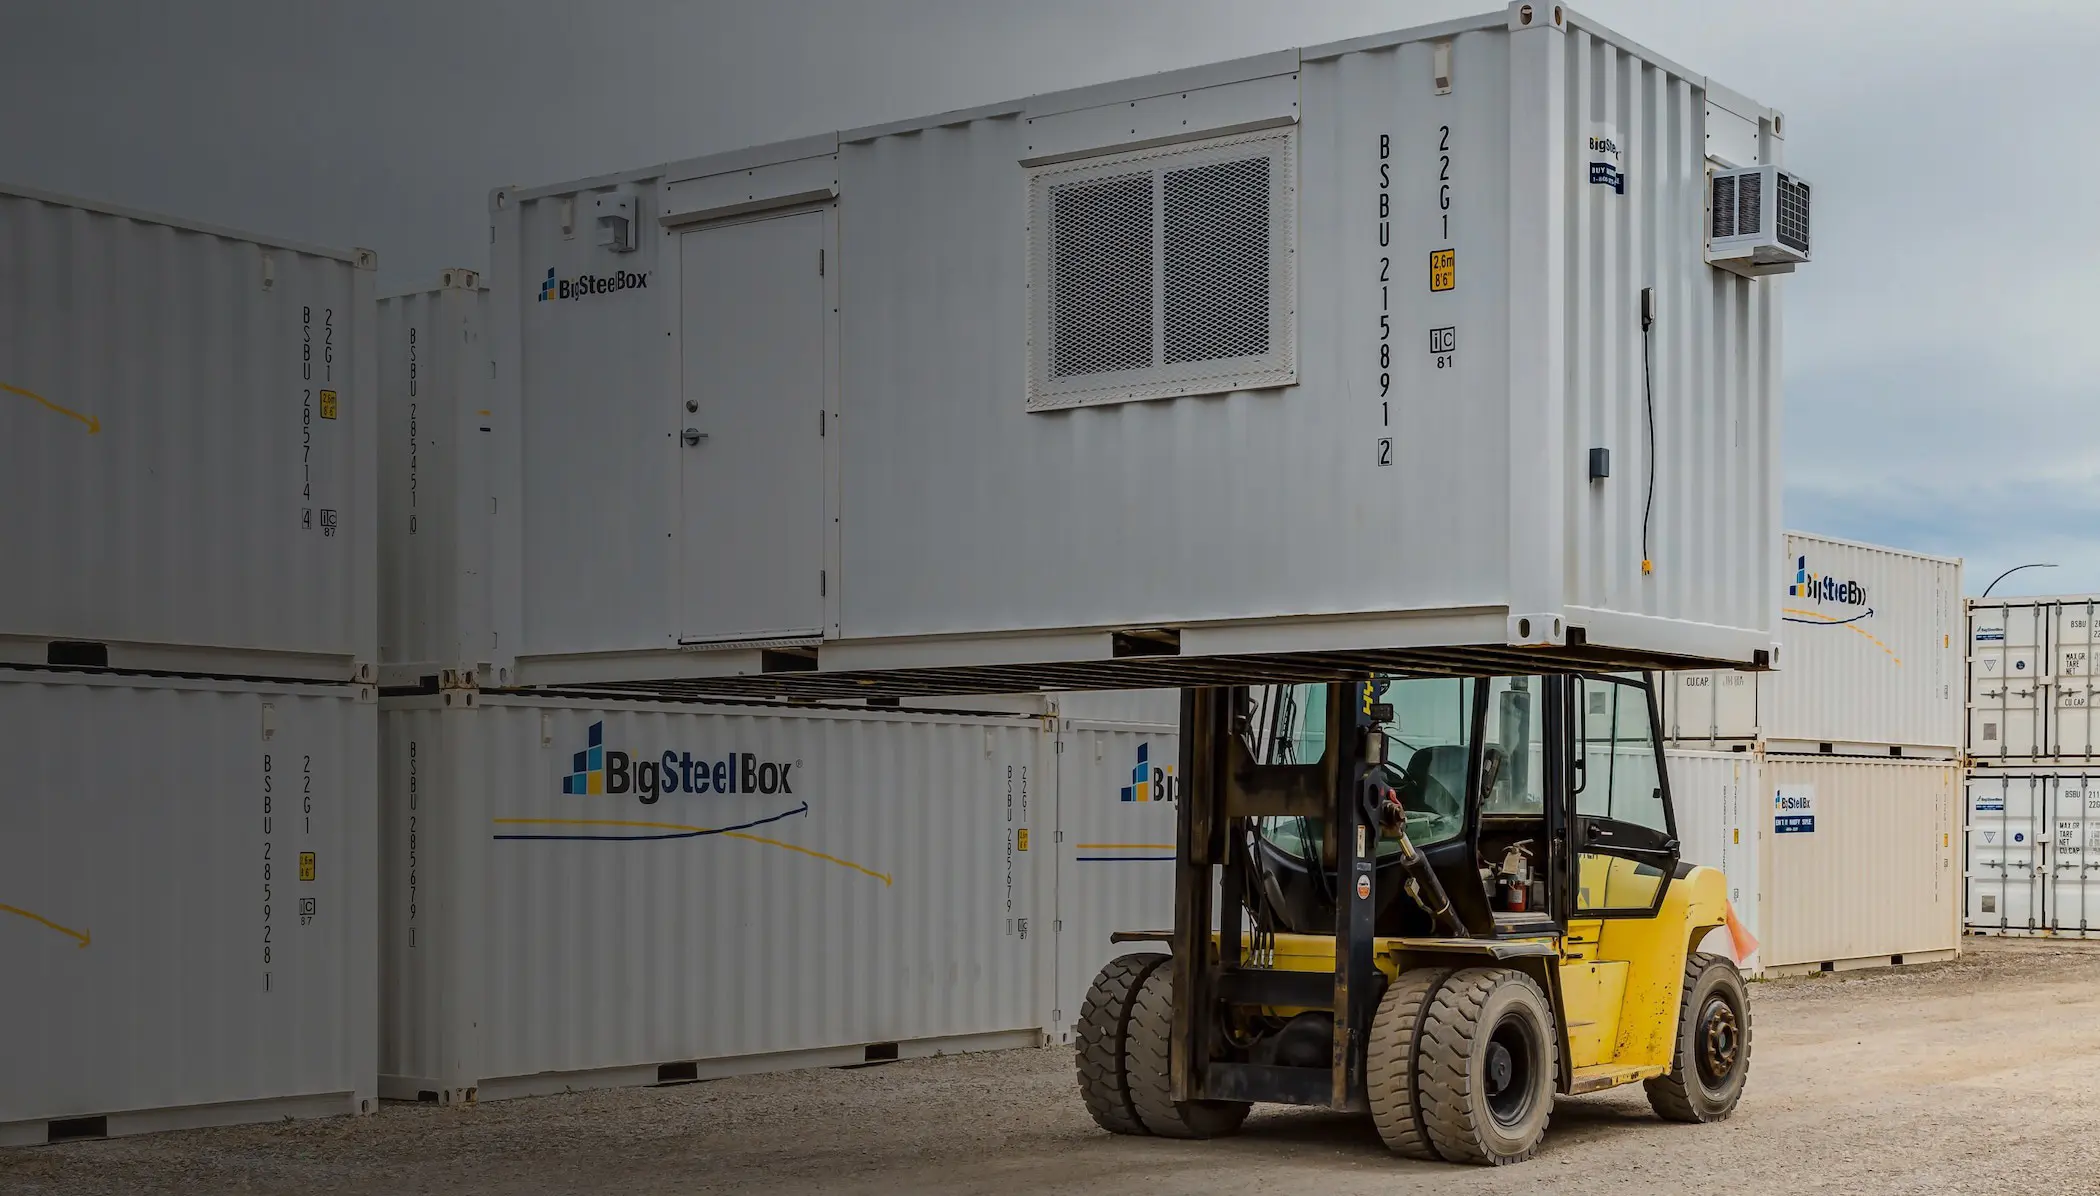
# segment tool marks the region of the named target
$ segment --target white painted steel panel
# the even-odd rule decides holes
[[[1040,719],[529,699],[455,693],[389,701],[383,717],[383,945],[382,1088],[390,1095],[533,1092],[535,1075],[599,1073],[599,1082],[650,1082],[660,1064],[766,1056],[921,1039],[1042,1032],[1053,978],[1047,942],[1055,854],[1053,757]],[[630,781],[677,752],[680,792],[611,794],[615,751],[631,752]],[[600,792],[564,793],[570,776]],[[685,756],[717,766],[688,770]]]
[[[1975,601],[1968,604],[1968,648],[1967,753],[1978,762],[2010,764],[2039,761],[2048,758],[2046,732],[2050,694],[2047,675],[2054,604],[2048,600],[2017,600],[1994,603]]]
[[[1761,958],[1765,969],[1889,960],[1958,951],[1962,900],[1953,838],[1960,833],[1960,769],[1954,763],[1888,759],[1767,755],[1762,766],[1766,812],[1763,816]],[[1813,830],[1777,833],[1771,811],[1779,794],[1813,794]]]
[[[1173,890],[1179,745],[1176,725],[1062,719],[1057,757],[1057,849],[1056,1002],[1051,1022],[1060,1041],[1069,1041],[1086,992],[1101,967],[1118,954],[1163,950],[1158,944],[1113,944],[1115,931],[1171,930],[1174,919]]]
[[[1108,690],[1061,693],[1054,695],[1057,713],[1066,719],[1084,723],[1132,723],[1165,727],[1171,731],[1178,727],[1180,714],[1180,691],[1172,689],[1155,690]]]
[[[1451,43],[1452,89],[1436,94],[1433,42],[1401,35],[1298,68],[1296,386],[1041,413],[1027,411],[1027,122],[1005,108],[837,145],[836,427],[823,468],[837,495],[820,672],[999,665],[1007,674],[968,679],[984,689],[1064,660],[1111,661],[1109,630],[1178,627],[1183,656],[1562,642],[1578,627],[1591,647],[1750,662],[1777,633],[1778,282],[1739,279],[1702,262],[1705,83],[1590,27],[1496,22],[1417,35]],[[571,186],[494,193],[497,373],[520,430],[501,468],[518,501],[501,502],[498,592],[514,591],[520,677],[528,682],[703,677],[757,671],[750,649],[676,655],[678,499],[680,233],[659,224],[696,168],[652,167]],[[628,188],[640,215],[637,251],[613,254],[577,225],[593,196]],[[1129,103],[1171,90],[1191,137],[1242,120],[1168,81],[1136,82]],[[1588,136],[1604,125],[1626,146],[1624,193],[1589,183]],[[798,468],[742,502],[734,517],[768,527],[779,491],[812,483]],[[802,143],[742,154],[738,171],[825,161]],[[1105,683],[1171,683],[1158,664],[1122,661]],[[1642,362],[1653,359],[1656,444],[1649,453]],[[1658,320],[1646,344],[1638,317],[1643,286],[1656,288]],[[560,288],[584,277],[629,280],[567,301]],[[1612,449],[1614,477],[1588,480],[1590,448]],[[1454,286],[1431,278],[1431,253],[1455,252]]]
[[[824,603],[825,485],[824,470],[828,213],[805,211],[710,226],[680,235],[681,381],[685,412],[679,449],[682,517],[677,540],[680,563],[680,639],[691,643],[813,637],[822,631]],[[751,517],[754,498],[765,504],[764,518]]]
[[[366,1111],[376,1107],[375,704],[371,690],[340,686],[264,687],[225,682],[20,672],[0,681],[0,752],[10,763],[9,797],[0,804],[0,948],[8,962],[0,1013],[14,1030],[0,1038],[0,1138],[42,1140],[34,1123],[59,1118],[109,1115],[111,1130]]]
[[[108,642],[113,665],[345,680],[377,655],[373,255],[291,246],[0,186],[0,442],[8,446],[9,468],[0,472],[0,572],[36,582],[0,588],[0,659],[44,665],[46,641],[57,639]]]
[[[1833,744],[1949,750],[1962,746],[1964,648],[1952,638],[1962,628],[1961,561],[1791,531],[1779,580],[1782,623],[1780,669],[1759,675],[1710,669],[1667,674],[1663,693],[1666,733],[1677,743],[1762,740],[1774,746]]]
[[[488,560],[492,542],[491,484],[487,474],[488,445],[495,431],[487,388],[491,359],[484,338],[486,294],[473,271],[449,270],[439,289],[383,299],[379,302],[380,512],[380,651],[382,684],[405,684],[449,670],[475,673],[484,684],[506,684],[494,635]]]
[[[1760,828],[1765,805],[1758,753],[1750,751],[1694,751],[1673,748],[1664,753],[1683,861],[1720,869],[1728,880],[1729,899],[1739,919],[1755,938],[1760,931],[1760,902],[1758,857]],[[1734,959],[1734,948],[1725,928],[1710,935],[1702,948]],[[1746,973],[1755,974],[1761,961],[1756,951],[1747,960],[1737,960]]]

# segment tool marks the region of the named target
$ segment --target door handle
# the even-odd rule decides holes
[[[683,444],[689,447],[698,445],[704,440],[708,438],[708,434],[694,428],[688,427],[683,430],[681,437]]]

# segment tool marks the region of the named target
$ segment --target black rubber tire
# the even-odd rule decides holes
[[[1438,1154],[1447,1161],[1484,1165],[1504,1165],[1528,1160],[1537,1152],[1551,1118],[1558,1072],[1558,1038],[1550,1005],[1536,983],[1519,970],[1483,966],[1458,971],[1434,992],[1425,1014],[1416,1053],[1417,1093],[1424,1125]],[[1499,1094],[1490,1090],[1491,1043],[1501,1045],[1513,1069],[1506,1086]],[[1515,1107],[1498,1109],[1498,1101]]]
[[[1114,1134],[1143,1135],[1148,1134],[1132,1102],[1125,1072],[1124,1057],[1132,1000],[1147,973],[1171,960],[1169,955],[1158,953],[1132,953],[1114,959],[1099,972],[1082,1003],[1075,1034],[1075,1061],[1078,1084],[1086,1109],[1100,1127]]]
[[[1449,968],[1421,968],[1403,972],[1387,989],[1374,1016],[1368,1043],[1366,1074],[1369,1103],[1378,1134],[1389,1150],[1404,1157],[1434,1161],[1440,1158],[1428,1135],[1417,1094],[1416,1057],[1424,1018],[1437,989],[1453,974]]]
[[[1209,1100],[1177,1102],[1171,1098],[1170,1055],[1172,968],[1164,965],[1150,970],[1137,986],[1131,1008],[1125,1042],[1125,1076],[1133,1107],[1144,1128],[1156,1136],[1181,1139],[1204,1139],[1231,1135],[1239,1130],[1251,1107],[1248,1103]]]
[[[1726,1119],[1734,1112],[1746,1084],[1752,1044],[1752,1027],[1746,986],[1735,964],[1723,956],[1693,952],[1687,956],[1675,1048],[1669,1074],[1648,1079],[1644,1085],[1652,1109],[1664,1120],[1688,1123],[1706,1123]],[[1706,1053],[1709,1012],[1719,1002],[1734,1019],[1733,1050],[1725,1068]]]

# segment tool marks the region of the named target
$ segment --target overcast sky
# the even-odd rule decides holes
[[[1494,7],[1485,0],[1289,0],[777,0],[755,4],[570,2],[288,4],[275,0],[181,4],[0,1],[0,178],[307,241],[378,249],[384,291],[408,290],[448,265],[486,266],[485,193],[496,184],[552,182],[763,142],[1422,23]],[[1817,184],[1817,260],[1786,284],[1787,525],[1967,558],[1971,593],[2008,565],[2046,559],[2063,567],[2015,576],[1999,593],[2100,591],[2100,157],[2090,147],[2100,105],[2100,3],[1791,0],[1725,5],[1659,0],[1596,0],[1581,9],[1643,43],[1787,113],[1789,165]]]

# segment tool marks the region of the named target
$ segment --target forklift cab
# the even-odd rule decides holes
[[[1648,915],[1660,906],[1679,857],[1652,685],[1645,676],[1569,674],[1384,679],[1371,683],[1373,726],[1384,744],[1368,780],[1384,790],[1389,816],[1432,869],[1460,925],[1443,927],[1402,884],[1401,838],[1381,835],[1376,848],[1377,935],[1418,937],[1458,932],[1474,938],[1562,933],[1571,920]],[[1326,819],[1285,815],[1260,819],[1252,846],[1248,878],[1279,929],[1311,932],[1333,926],[1335,888]],[[1290,765],[1322,759],[1327,751],[1329,686],[1272,687],[1253,699],[1263,762]],[[1554,801],[1547,801],[1548,777],[1563,778]]]

